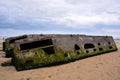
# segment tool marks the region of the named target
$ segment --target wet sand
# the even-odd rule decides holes
[[[15,66],[5,66],[7,67],[0,66],[0,80],[120,80],[120,44],[118,43],[117,42],[118,51],[108,53],[101,55],[91,57],[75,61],[76,62],[70,62],[70,63],[57,66],[47,67],[34,69],[22,71],[15,71],[17,70],[13,67]],[[12,59],[10,58],[5,58],[5,54],[2,52],[0,52],[0,64],[4,62],[9,61]]]

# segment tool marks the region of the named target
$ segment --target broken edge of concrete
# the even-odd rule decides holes
[[[15,66],[17,70],[23,70],[40,67],[47,66],[49,66],[64,63],[73,61],[79,59],[91,56],[108,52],[115,51],[117,50],[117,48],[113,39],[112,36],[95,36],[77,35],[26,35],[24,36],[20,36],[12,38],[11,38],[6,39],[6,43],[5,47],[4,47],[7,53],[5,54],[10,54],[8,55],[12,56],[12,61]]]

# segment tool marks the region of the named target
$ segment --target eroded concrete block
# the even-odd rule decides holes
[[[45,66],[56,65],[54,64],[59,64],[76,60],[82,58],[83,58],[94,55],[99,54],[106,53],[104,52],[109,52],[117,50],[117,48],[113,39],[112,36],[95,36],[77,35],[58,35],[53,34],[55,35],[25,35],[27,36],[23,39],[16,39],[15,37],[15,40],[13,44],[8,44],[12,46],[12,53],[9,54],[12,54],[12,61],[15,66],[17,70],[22,70],[34,68]],[[6,49],[7,50],[9,51],[10,50]],[[7,43],[7,39],[6,42]]]

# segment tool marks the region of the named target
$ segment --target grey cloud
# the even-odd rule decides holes
[[[36,25],[38,29],[43,29],[41,26],[43,26],[43,27],[47,26],[51,26],[50,29],[53,25],[53,27],[66,28],[74,28],[78,29],[79,28],[84,29],[95,28],[97,24],[112,25],[120,25],[120,1],[118,0],[1,0],[0,3],[0,28],[9,28],[18,29],[23,28],[22,25],[25,26],[27,26],[27,29],[32,27]],[[49,24],[51,25],[46,25]],[[40,26],[37,25],[42,25]],[[64,27],[61,27],[62,26]]]
[[[84,16],[85,19],[84,20],[86,20],[82,25],[87,24],[89,20],[88,20],[86,19],[92,17],[91,18],[95,16],[96,17],[102,17],[107,18],[113,16],[115,17],[117,22],[119,22],[117,18],[119,17],[119,16],[115,14],[120,13],[119,9],[120,9],[119,1],[117,0],[105,0],[107,1],[101,0],[68,0],[50,0],[52,1],[46,0],[30,0],[32,1],[26,0],[19,0],[21,1],[13,0],[2,0],[0,3],[0,14],[6,17],[6,21],[13,23],[17,23],[15,22],[20,19],[24,21],[33,22],[38,23],[42,21],[58,23],[66,26],[69,24],[69,21],[73,21],[73,23],[79,23],[75,21],[84,21],[83,20],[83,17],[82,19],[77,18],[79,19],[77,20],[76,16],[77,17]],[[67,24],[65,19],[67,15],[69,18],[67,22],[68,22]],[[61,23],[59,21],[59,19],[65,20],[65,22]],[[107,17],[103,15],[104,13],[110,15]],[[118,12],[116,13],[110,13],[108,12]],[[71,26],[74,26],[76,24],[71,24]],[[93,25],[94,23],[95,25],[96,21],[92,23]],[[72,18],[76,18],[75,20],[71,19]],[[111,23],[110,19],[109,22]],[[104,23],[104,18],[103,21]],[[99,22],[98,20],[97,22]],[[81,25],[81,23],[79,24]],[[108,22],[107,24],[109,24]],[[71,16],[72,14],[72,17]]]

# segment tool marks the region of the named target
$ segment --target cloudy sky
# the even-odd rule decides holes
[[[110,35],[115,37],[115,38],[119,37],[120,39],[120,0],[0,0],[0,37],[5,37],[21,35],[26,34],[71,34],[78,34],[97,35]]]

